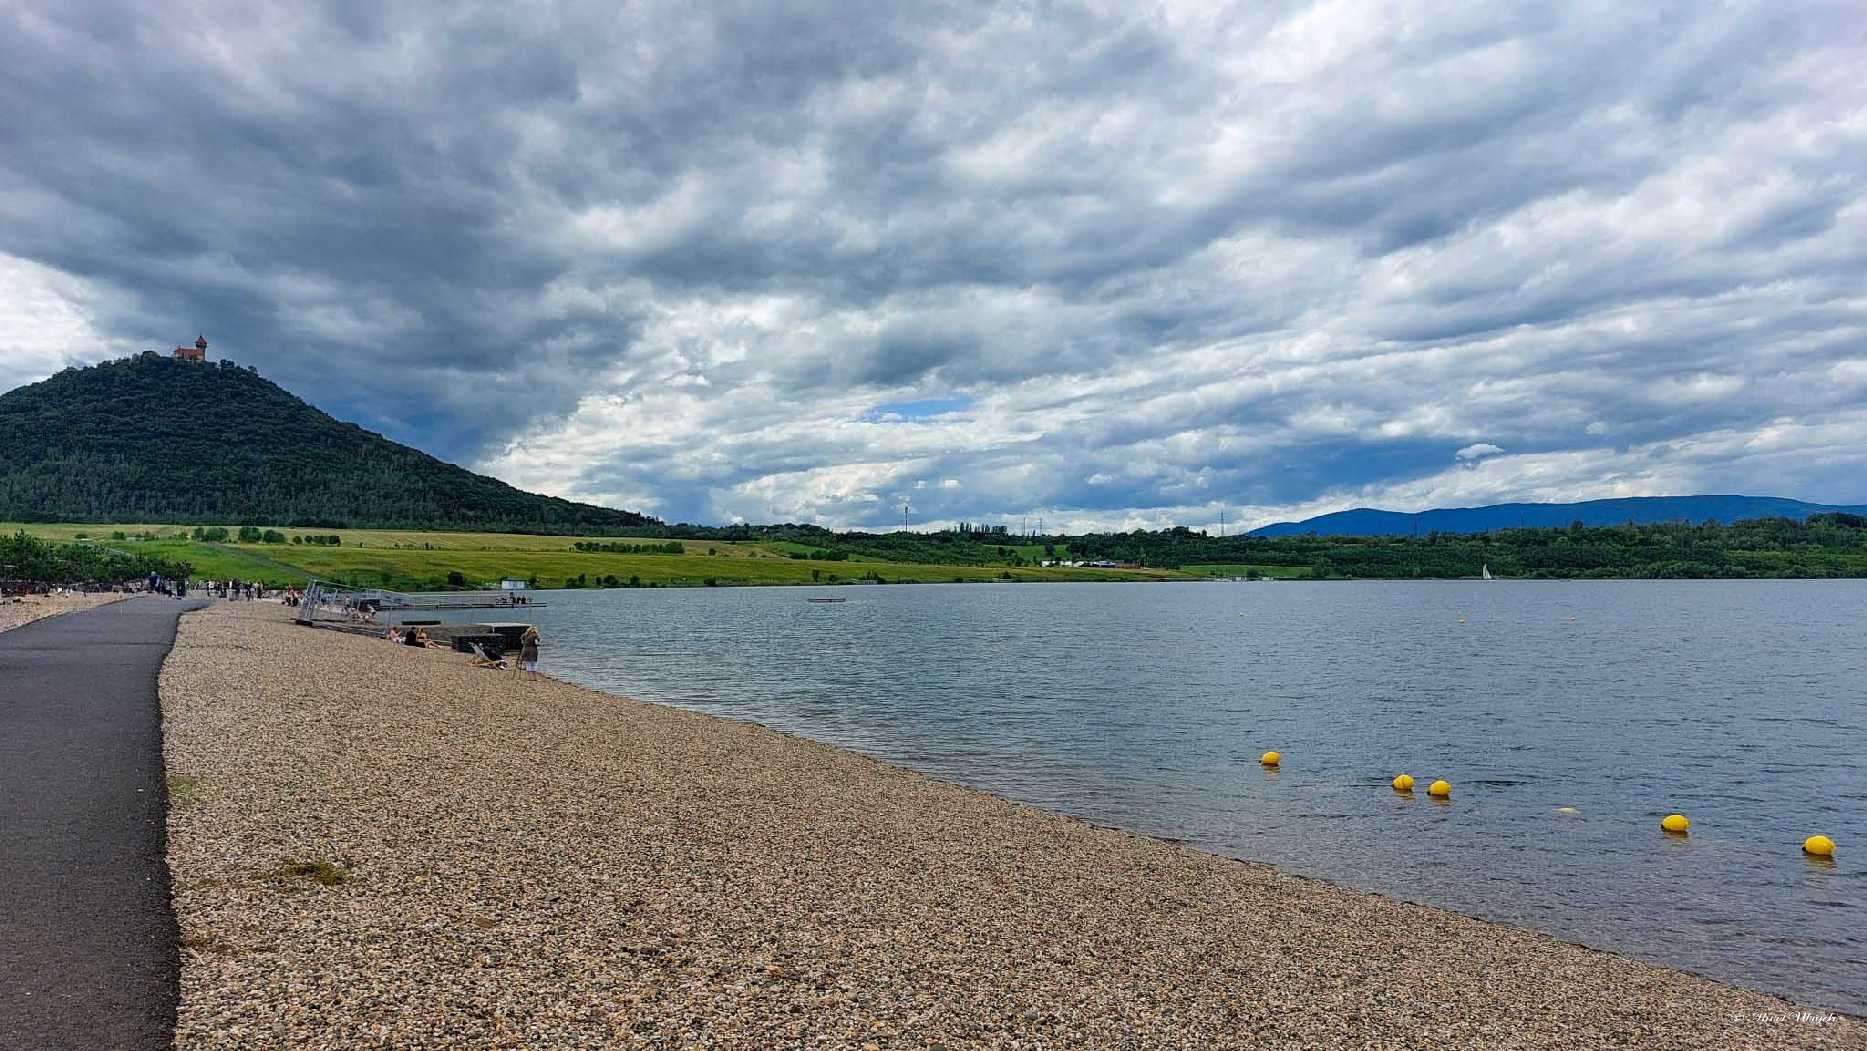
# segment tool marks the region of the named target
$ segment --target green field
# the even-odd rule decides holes
[[[1289,579],[1311,576],[1311,568],[1306,566],[1239,564],[1202,564],[1183,566],[1183,572],[1200,576],[1231,577],[1248,577],[1253,575],[1275,579]]]
[[[82,539],[115,549],[192,563],[196,578],[256,580],[274,586],[304,583],[309,578],[404,590],[447,588],[453,573],[468,587],[495,586],[502,577],[535,580],[538,587],[590,586],[721,586],[853,583],[1128,580],[1188,579],[1188,574],[1146,569],[1088,569],[930,564],[851,559],[834,561],[790,557],[816,549],[790,542],[682,541],[684,554],[634,554],[574,551],[574,543],[665,543],[653,537],[571,537],[506,534],[372,530],[320,530],[274,527],[287,536],[338,535],[341,545],[212,543],[189,539],[191,528],[167,525],[0,524],[0,528],[66,542]]]

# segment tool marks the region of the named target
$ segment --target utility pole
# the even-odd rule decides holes
[[[903,506],[903,532],[911,531],[910,525],[909,512],[910,508],[908,502],[904,501]]]
[[[1226,522],[1224,505],[1222,504],[1219,510],[1219,534],[1220,538],[1224,538],[1226,534],[1225,529]]]

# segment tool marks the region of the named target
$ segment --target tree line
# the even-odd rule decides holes
[[[43,540],[21,531],[10,537],[0,536],[0,580],[23,581],[53,585],[112,584],[146,578],[151,572],[170,579],[184,579],[193,573],[192,565],[149,555],[124,552],[90,542],[60,543]]]
[[[1420,579],[1476,577],[1488,566],[1494,575],[1535,578],[1867,577],[1867,516],[1832,512],[1801,520],[1780,517],[1720,522],[1514,528],[1479,534],[1429,533],[1419,537],[1297,536],[1214,536],[1187,528],[1016,538],[976,527],[926,532],[839,532],[800,524],[662,527],[669,533],[704,539],[793,542],[811,549],[794,557],[828,560],[846,558],[912,563],[1021,566],[1040,560],[1030,548],[1041,548],[1042,557],[1171,569],[1204,566],[1276,568],[1280,575],[1319,579]]]
[[[1419,537],[1288,536],[1219,538],[1184,529],[1068,537],[1072,557],[1172,568],[1199,565],[1236,565],[1296,568],[1313,578],[1455,578],[1477,576],[1487,566],[1494,575],[1539,578],[1703,578],[1867,576],[1867,517],[1836,512],[1806,519],[1766,518],[1730,523],[1681,523],[1505,529],[1483,534],[1429,534]]]
[[[588,553],[651,554],[663,554],[680,555],[685,553],[685,546],[677,541],[655,544],[588,541],[579,541],[572,544],[573,550]]]

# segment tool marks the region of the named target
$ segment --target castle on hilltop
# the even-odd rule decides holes
[[[177,346],[173,352],[173,357],[177,360],[200,362],[205,362],[208,343],[203,335],[200,335],[192,346]]]

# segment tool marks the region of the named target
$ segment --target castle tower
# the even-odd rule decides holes
[[[203,335],[199,335],[193,346],[177,346],[173,353],[173,357],[178,360],[201,362],[205,361],[208,344]]]

